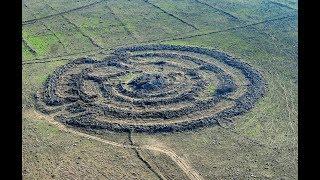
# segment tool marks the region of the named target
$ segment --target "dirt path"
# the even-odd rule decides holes
[[[137,146],[131,145],[127,145],[111,141],[104,139],[88,134],[77,131],[67,127],[60,123],[54,120],[53,117],[45,115],[35,111],[36,110],[29,110],[26,114],[30,117],[43,120],[47,120],[50,124],[54,125],[59,129],[66,132],[71,133],[78,136],[84,137],[89,139],[94,140],[110,145],[123,148],[139,149],[143,149],[160,152],[170,157],[181,169],[191,180],[203,180],[203,179],[200,175],[186,160],[179,156],[171,150],[163,147],[159,147],[147,145]]]
[[[139,146],[143,149],[146,149],[160,152],[167,155],[168,156],[175,162],[188,177],[193,180],[201,180],[203,179],[196,170],[192,168],[188,162],[187,162],[181,157],[176,154],[172,151],[168,149],[152,146],[146,145],[142,145],[144,146]]]

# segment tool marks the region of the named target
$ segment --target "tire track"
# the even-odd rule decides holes
[[[284,94],[284,100],[286,103],[286,112],[287,110],[289,120],[292,120],[292,114],[294,114],[293,110],[290,107],[291,101],[289,101],[288,97],[289,97],[285,88],[281,82],[280,80],[276,80],[275,78],[275,80],[283,92]],[[277,38],[271,34],[255,28],[253,28],[253,29],[266,36],[269,36],[272,40],[276,40]],[[280,52],[287,56],[289,56],[288,53],[282,50],[284,48],[280,48],[276,42],[272,41],[272,44],[277,47],[275,48],[281,51]],[[292,130],[295,131],[293,127],[292,122],[289,123],[289,124]],[[275,73],[277,78],[281,76],[277,73]]]
[[[39,18],[28,20],[22,22],[22,25],[32,24],[38,21],[50,18],[55,16],[62,15],[75,11],[76,11],[90,7],[94,5],[96,5],[101,3],[105,0],[100,0],[95,2],[82,6],[76,8],[61,12],[54,14],[53,14]]]
[[[26,61],[22,61],[22,65],[38,64],[52,62],[58,61],[71,60],[71,59],[66,57],[70,56],[74,56],[86,53],[90,53],[91,54],[86,54],[86,56],[89,56],[100,53],[101,50],[88,50],[86,51],[85,51],[73,53],[68,54],[64,55],[60,55],[52,57],[48,57],[39,59],[28,60]],[[108,49],[104,49],[104,51],[108,51]],[[63,58],[61,59],[55,59],[57,58]]]
[[[67,127],[60,123],[54,120],[52,116],[48,116],[40,113],[34,110],[26,110],[25,114],[31,118],[35,118],[41,120],[45,120],[49,123],[56,126],[59,130],[79,136],[93,140],[106,144],[122,148],[137,149],[135,150],[143,149],[160,152],[170,157],[183,171],[191,180],[203,180],[203,179],[196,170],[192,168],[192,167],[189,163],[172,151],[168,149],[148,145],[144,145],[138,146],[130,144],[130,145],[121,144],[116,142],[111,141],[98,137],[78,131],[72,129]],[[131,143],[133,143],[131,139]],[[161,180],[161,175],[160,178]]]
[[[283,96],[284,94],[283,98],[285,102],[286,106],[286,110],[288,115],[289,120],[289,124],[293,132],[295,132],[295,130],[293,126],[293,123],[291,122],[292,118],[292,114],[294,114],[294,113],[291,107],[290,108],[291,103],[289,102],[291,102],[288,97],[290,96],[287,93],[287,91],[285,87],[280,81],[281,80],[275,80],[279,85],[280,88],[283,92]],[[276,77],[280,77],[280,75],[276,73]]]
[[[294,114],[293,108],[290,108],[291,103],[289,103],[293,101],[289,101],[288,97],[289,97],[287,93],[286,89],[283,85],[280,80],[276,80],[275,78],[275,80],[283,92],[284,94],[284,100],[286,103],[286,112],[287,110],[289,120],[292,120],[292,114]],[[270,37],[272,39],[276,39],[276,37],[271,34],[268,33],[263,31],[260,31],[260,33]],[[277,43],[273,43],[276,48],[281,52],[287,56],[289,55],[279,47]],[[291,128],[293,131],[293,132],[295,131],[293,127],[292,122],[289,122],[289,124]],[[275,71],[276,77],[280,77],[279,73],[276,73]]]
[[[189,26],[190,27],[191,27],[196,30],[200,30],[198,28],[191,24],[181,19],[173,14],[166,11],[160,7],[152,3],[148,0],[145,0],[143,1],[150,5],[166,14],[172,17],[185,24]]]
[[[53,62],[65,61],[69,61],[71,59],[58,59],[56,60],[39,61],[35,61],[33,62],[30,60],[26,60],[26,62],[23,62],[22,66],[23,65],[36,64],[40,64],[44,63]],[[27,62],[30,61],[32,62]]]
[[[241,26],[238,26],[225,29],[216,31],[211,31],[206,33],[202,33],[190,35],[187,35],[183,37],[175,37],[171,38],[159,39],[142,42],[140,43],[149,43],[158,42],[158,43],[162,42],[178,40],[182,40],[191,38],[195,37],[199,37],[212,34],[225,32],[235,30],[243,29],[248,27],[266,23],[280,20],[285,19],[295,18],[297,16],[295,15],[286,15],[288,16],[278,17],[280,18],[269,19],[262,21],[257,22]],[[101,51],[101,49],[99,50],[89,50],[81,52],[67,54],[67,55],[60,56],[50,57],[39,59],[33,59],[36,60],[41,60],[57,58],[65,57],[75,55],[86,53],[93,52]],[[35,62],[37,61],[29,62],[22,62],[22,64],[44,63],[48,62],[57,61],[55,60],[49,60],[47,61],[41,61]],[[102,48],[103,51],[107,51],[112,50],[122,46],[117,46],[114,48]],[[128,45],[132,45],[133,43],[131,44],[126,44]]]

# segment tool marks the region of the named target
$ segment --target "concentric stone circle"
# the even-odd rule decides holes
[[[37,108],[43,112],[54,115],[55,119],[69,126],[90,131],[109,131],[126,132],[130,131],[154,133],[159,132],[171,132],[189,130],[216,124],[220,119],[229,119],[235,116],[241,115],[250,110],[258,100],[264,95],[266,87],[265,81],[260,73],[249,65],[220,51],[196,47],[165,45],[142,45],[119,48],[102,60],[96,60],[89,58],[80,58],[56,69],[46,82],[42,91],[36,94]]]

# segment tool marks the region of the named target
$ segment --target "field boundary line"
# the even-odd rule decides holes
[[[87,8],[94,5],[102,3],[105,0],[100,0],[95,2],[82,6],[76,8],[61,12],[53,14],[38,18],[24,21],[23,20],[22,25],[26,25],[36,23],[38,21],[50,18],[56,16],[65,14],[75,11]]]
[[[239,18],[237,16],[233,15],[232,14],[221,9],[207,3],[199,0],[195,0],[195,2],[196,2],[203,5],[207,6],[213,9],[218,12],[223,14],[230,18],[234,19],[235,20],[239,20]]]
[[[82,31],[80,27],[79,27],[69,19],[65,16],[62,13],[61,17],[74,27],[74,28],[78,30],[78,33],[79,31],[81,35],[86,38],[89,39],[89,40],[93,46],[97,47],[99,49],[103,49],[103,47],[102,47],[98,44],[96,43],[94,39]],[[54,10],[56,10],[53,7],[49,6],[51,8]]]
[[[169,12],[168,12],[160,7],[152,3],[148,0],[145,0],[143,1],[150,5],[166,14],[169,15],[169,16],[174,18],[187,25],[191,27],[196,30],[200,30],[198,28],[191,24],[185,21],[173,14]]]
[[[125,24],[118,15],[116,15],[114,11],[113,11],[107,4],[106,7],[114,17],[121,25],[125,30],[128,34],[128,35],[132,36],[136,41],[137,39],[133,32],[130,31]]]
[[[31,54],[36,57],[37,56],[37,52],[27,43],[23,37],[22,38],[22,42],[26,47]]]
[[[47,30],[53,34],[53,35],[58,41],[62,46],[63,47],[65,52],[67,53],[67,50],[65,46],[62,42],[61,40],[53,30],[47,26],[46,22],[40,22],[46,29]],[[35,16],[32,10],[27,7],[26,6],[26,10],[30,12],[31,15],[35,17]],[[51,6],[48,7],[52,8]]]
[[[233,27],[224,29],[223,30],[213,31],[202,33],[190,35],[187,35],[183,37],[159,39],[142,42],[141,43],[165,42],[168,41],[180,40],[187,39],[195,37],[199,37],[212,34],[224,32],[241,29],[269,22],[296,17],[296,15],[286,15],[288,16],[278,17],[280,18],[268,19],[266,20],[253,23],[240,26]],[[46,57],[41,59],[33,59],[36,60],[40,60],[49,59],[60,58],[75,55],[92,52],[96,52],[101,51],[101,52],[114,50],[115,49],[119,47],[121,47],[124,45],[119,45],[121,46],[117,46],[114,48],[104,48],[97,50],[90,50],[81,52],[73,53],[61,56],[50,57]],[[51,62],[55,60],[43,61],[39,61],[27,60],[33,62],[22,61],[22,65],[27,64],[40,63]],[[126,44],[129,45],[134,45],[132,44]]]
[[[177,40],[186,39],[190,38],[203,36],[212,34],[224,32],[229,31],[241,29],[246,28],[248,27],[257,25],[262,24],[279,20],[295,17],[297,15],[286,15],[288,16],[278,17],[280,18],[269,19],[257,22],[244,25],[240,26],[232,27],[221,30],[206,32],[208,33],[201,33],[193,35],[190,35],[185,37],[181,37],[170,39],[173,40]],[[164,41],[160,41],[160,42],[167,41],[169,40],[162,40]]]
[[[61,40],[53,30],[47,26],[45,22],[41,22],[45,27],[45,28],[51,32],[52,32],[52,33],[54,36],[62,46],[63,47],[65,52],[67,52],[67,48],[65,46],[62,42]]]

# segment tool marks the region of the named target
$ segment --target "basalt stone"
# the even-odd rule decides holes
[[[193,47],[192,46],[156,45],[147,45],[119,48],[109,55],[101,60],[95,60],[87,57],[78,59],[58,68],[47,79],[42,90],[35,97],[36,105],[38,110],[47,114],[55,113],[55,119],[73,128],[78,128],[92,132],[102,132],[107,131],[126,132],[130,131],[152,133],[186,131],[217,124],[219,120],[242,115],[251,110],[259,99],[265,94],[266,84],[262,75],[251,66],[225,53],[215,50]],[[246,90],[236,98],[227,98],[238,91],[239,87],[232,75],[234,69],[249,83],[243,86]],[[228,106],[217,108],[218,104],[229,100],[232,104]],[[212,83],[216,86],[213,93],[205,93]],[[106,69],[106,74],[101,73],[98,68]],[[187,68],[184,62],[192,62]],[[140,58],[143,62],[135,61]],[[229,70],[223,69],[227,65]],[[211,82],[212,78],[218,82]],[[222,62],[223,66],[219,66]]]

